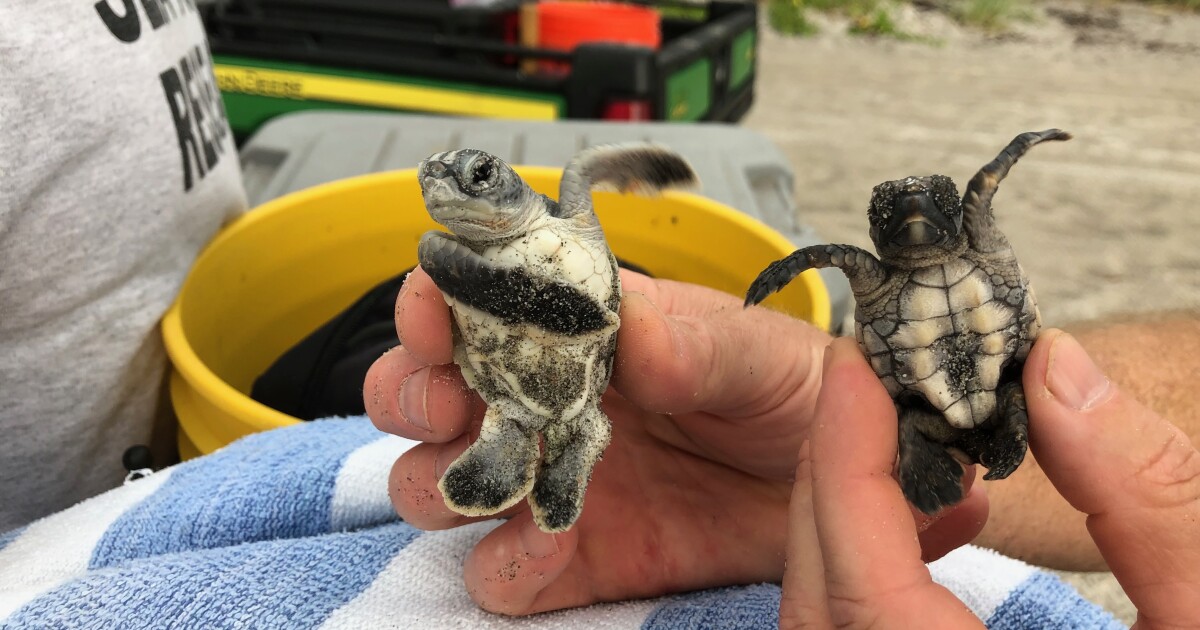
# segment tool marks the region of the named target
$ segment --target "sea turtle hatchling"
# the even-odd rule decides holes
[[[438,485],[449,508],[463,515],[482,516],[499,513],[527,496],[536,524],[546,532],[566,531],[578,518],[591,472],[610,439],[610,422],[598,405],[609,380],[615,348],[621,290],[617,267],[592,206],[591,189],[601,186],[650,194],[665,188],[693,184],[697,177],[681,156],[654,144],[596,146],[578,153],[564,169],[558,202],[532,190],[505,162],[481,150],[465,149],[435,154],[419,164],[419,180],[428,213],[451,232],[430,231],[421,238],[417,257],[452,309],[455,334],[454,359],[469,386],[488,404],[479,437],[448,467]],[[544,441],[544,453],[539,451],[539,433]]]
[[[953,180],[941,175],[910,177],[875,186],[868,210],[870,235],[880,258],[860,248],[844,245],[817,245],[803,248],[767,267],[749,287],[745,304],[756,304],[809,268],[838,267],[848,276],[856,302],[854,334],[896,405],[900,422],[898,477],[907,500],[929,515],[962,499],[961,468],[947,448],[989,468],[985,479],[1004,479],[1020,465],[1027,451],[1027,415],[1020,371],[1042,324],[1034,295],[1008,241],[995,224],[990,202],[1000,182],[1026,150],[1045,140],[1070,140],[1070,134],[1053,129],[1020,134],[991,162],[984,166],[970,181],[961,200]]]

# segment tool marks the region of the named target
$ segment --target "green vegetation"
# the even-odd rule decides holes
[[[1005,30],[1012,21],[1029,21],[1034,19],[1034,11],[1028,0],[954,0],[948,7],[948,14],[962,24],[979,28],[991,32],[1000,32]]]
[[[811,35],[816,33],[819,29],[807,19],[804,0],[769,0],[767,8],[768,14],[768,21],[772,28],[785,35]]]
[[[857,35],[888,37],[905,40],[919,38],[915,36],[901,31],[896,25],[890,7],[880,5],[875,7],[870,11],[854,18],[848,29],[849,33]]]
[[[882,6],[878,6],[872,11],[866,14],[855,17],[848,28],[848,32],[858,35],[879,36],[892,36],[900,34],[889,10]]]
[[[894,13],[898,5],[892,0],[768,0],[768,22],[779,32],[792,35],[812,35],[819,29],[808,17],[808,11],[833,13],[849,18],[848,32],[857,35],[884,37],[906,40],[919,39],[917,36],[901,31],[896,24]]]
[[[849,21],[847,32],[857,35],[938,43],[934,40],[902,31],[896,23],[895,14],[900,5],[894,0],[768,0],[768,22],[776,31],[791,35],[812,35],[819,29],[808,17],[808,11],[832,13],[846,17]]]

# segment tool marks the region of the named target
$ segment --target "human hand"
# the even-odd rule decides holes
[[[612,386],[601,404],[614,425],[612,442],[594,471],[581,517],[569,532],[551,535],[536,529],[525,501],[501,515],[510,519],[487,535],[468,556],[463,574],[470,596],[485,609],[508,614],[521,614],[730,584],[777,581],[782,577],[791,480],[821,382],[819,358],[830,337],[801,321],[761,308],[744,310],[739,298],[699,286],[656,280],[622,270],[625,293]],[[425,529],[445,529],[485,519],[464,517],[448,510],[437,487],[438,477],[477,434],[484,403],[466,386],[452,361],[450,311],[430,278],[418,268],[407,280],[397,303],[397,325],[403,346],[380,358],[368,374],[364,389],[367,412],[381,430],[425,442],[403,455],[393,467],[389,489],[397,511],[407,522]],[[934,528],[945,536],[930,536],[929,559],[971,539],[975,531]]]
[[[1043,332],[1026,362],[1024,381],[1030,419],[1030,444],[1034,455],[1056,490],[1077,510],[1087,515],[1087,530],[1114,575],[1138,611],[1137,630],[1194,627],[1200,618],[1200,453],[1182,430],[1119,390],[1096,366],[1072,335],[1053,329]]]
[[[1200,616],[1200,454],[1181,431],[1135,401],[1123,396],[1096,368],[1075,340],[1061,331],[1047,330],[1040,336],[1026,363],[1023,380],[1029,408],[1031,448],[1056,489],[1077,509],[1088,514],[1088,531],[1139,611],[1139,629],[1189,627]],[[789,558],[821,558],[821,562],[789,562],[780,617],[784,627],[983,627],[949,591],[931,582],[899,488],[890,475],[896,451],[895,416],[887,413],[891,405],[855,346],[838,340],[826,355],[823,385],[811,434],[811,444],[799,465],[793,499]]]

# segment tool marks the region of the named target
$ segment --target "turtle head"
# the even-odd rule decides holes
[[[491,154],[473,149],[464,149],[435,154],[424,160],[418,165],[418,176],[426,208],[434,220],[467,240],[485,242],[505,239],[521,233],[541,213],[541,205],[536,201],[541,197],[534,193],[509,165]]]
[[[909,260],[917,262],[930,257],[941,258],[940,254],[957,250],[961,245],[962,205],[955,185],[949,177],[937,175],[922,177],[913,177],[882,183],[874,188],[869,208],[870,234],[880,258],[885,261]]]

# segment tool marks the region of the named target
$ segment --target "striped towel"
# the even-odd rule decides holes
[[[649,629],[776,628],[781,588],[776,583],[738,586],[639,601],[613,603],[522,618],[506,618],[481,611],[469,599],[461,582],[461,567],[468,550],[496,524],[492,521],[440,532],[422,532],[396,519],[387,498],[386,479],[392,462],[414,442],[378,433],[364,417],[313,422],[247,437],[217,452],[152,474],[0,537],[0,628],[481,628],[645,628]],[[951,589],[992,629],[1122,628],[1121,624],[1048,573],[986,550],[967,546],[930,565],[935,580]]]

